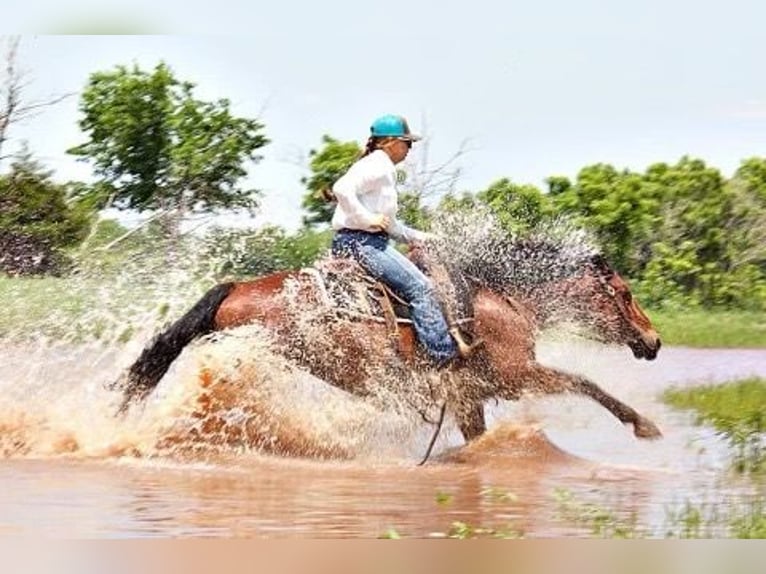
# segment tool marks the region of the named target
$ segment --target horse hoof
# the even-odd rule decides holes
[[[662,433],[654,423],[645,419],[637,421],[634,425],[634,435],[639,438],[652,440],[662,438]]]

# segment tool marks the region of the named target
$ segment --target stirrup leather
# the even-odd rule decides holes
[[[449,333],[456,343],[460,357],[463,358],[467,358],[472,355],[475,350],[483,344],[483,340],[478,339],[469,344],[465,340],[458,326],[453,326],[449,328]]]

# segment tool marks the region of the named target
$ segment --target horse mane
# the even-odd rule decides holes
[[[439,221],[438,226],[438,237],[445,238],[435,241],[433,247],[437,259],[448,268],[454,279],[460,277],[476,285],[502,291],[507,289],[528,290],[549,282],[579,276],[593,270],[605,277],[613,272],[593,240],[584,230],[560,221],[533,229],[525,233],[513,234],[502,228],[493,216],[485,216],[476,218]]]

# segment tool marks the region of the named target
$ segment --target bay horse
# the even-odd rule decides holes
[[[428,392],[448,405],[466,442],[476,438],[486,431],[483,403],[490,399],[518,400],[523,394],[575,393],[597,401],[624,424],[632,424],[635,437],[656,438],[662,434],[653,423],[585,377],[539,364],[535,356],[535,338],[542,329],[562,320],[586,325],[590,337],[607,344],[627,345],[637,359],[654,360],[661,345],[660,338],[625,281],[594,248],[571,241],[533,238],[519,239],[493,229],[475,237],[450,244],[439,242],[429,251],[444,265],[456,289],[461,313],[468,316],[470,336],[481,343],[472,354],[437,372],[423,356],[410,324],[400,324],[394,334],[381,318],[344,316],[326,297],[325,288],[312,272],[284,271],[247,281],[221,283],[212,288],[176,322],[153,338],[127,372],[112,386],[123,392],[121,411],[150,394],[184,348],[200,336],[255,322],[272,334],[284,356],[326,382],[358,396],[374,395],[376,387],[396,379],[405,393],[417,387],[418,373],[437,373],[437,389],[430,383]]]

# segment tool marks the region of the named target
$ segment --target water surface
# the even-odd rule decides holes
[[[119,421],[112,416],[115,397],[101,388],[135,355],[135,349],[115,351],[27,346],[0,349],[0,533],[67,537],[236,536],[376,537],[393,529],[402,536],[443,536],[458,522],[536,537],[589,535],[589,528],[562,517],[561,493],[568,492],[580,502],[607,508],[620,517],[645,525],[654,535],[662,535],[670,510],[686,504],[734,504],[746,498],[754,486],[728,472],[728,447],[710,428],[694,426],[690,414],[672,410],[660,403],[657,396],[668,386],[688,386],[758,375],[766,378],[766,351],[664,348],[655,362],[637,362],[628,351],[582,342],[545,341],[538,348],[541,362],[585,375],[656,423],[665,435],[660,441],[641,441],[600,406],[581,397],[561,396],[527,399],[488,405],[489,433],[467,447],[450,424],[439,438],[434,458],[424,467],[415,466],[430,437],[430,428],[413,417],[382,412],[300,373],[267,377],[270,386],[253,400],[266,406],[252,417],[261,443],[244,448],[231,438],[211,447],[204,420],[193,430],[175,423],[186,416],[178,389],[197,376],[199,357],[211,352],[203,345],[189,352],[164,381],[156,399],[141,412]],[[260,368],[279,370],[281,366],[261,359]],[[341,460],[324,460],[334,452],[345,454]],[[238,421],[225,421],[233,429]]]

